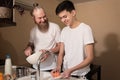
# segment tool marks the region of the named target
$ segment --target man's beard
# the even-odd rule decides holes
[[[46,20],[42,23],[36,23],[39,28],[45,28],[49,26],[48,20]]]

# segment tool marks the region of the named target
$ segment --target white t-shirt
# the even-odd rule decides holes
[[[41,32],[38,28],[38,26],[36,26],[31,30],[30,37],[30,42],[32,42],[34,44],[35,48],[35,50],[33,51],[38,52],[42,49],[48,50],[55,47],[56,43],[60,42],[59,41],[60,33],[60,28],[57,24],[50,22],[49,23],[49,27],[48,32],[44,33]],[[56,61],[55,54],[51,53],[51,56],[50,54],[46,61],[42,62],[40,66],[40,69],[43,70],[48,70],[52,69],[56,67]],[[34,68],[36,68],[36,65],[33,65]]]
[[[61,33],[61,42],[63,42],[65,46],[65,52],[64,61],[63,65],[64,69],[67,69],[77,65],[81,63],[87,55],[85,55],[85,51],[84,49],[85,45],[92,43],[94,43],[92,32],[91,28],[87,25],[83,23],[82,22],[79,26],[73,29],[72,29],[68,26],[63,29]],[[72,75],[84,75],[90,71],[90,70],[89,66],[86,67],[82,69],[78,70],[77,70],[72,73]]]

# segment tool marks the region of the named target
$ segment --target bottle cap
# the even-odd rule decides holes
[[[6,58],[10,58],[10,54],[8,54],[7,53]]]

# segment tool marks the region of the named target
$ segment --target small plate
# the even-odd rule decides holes
[[[55,77],[51,74],[53,80],[58,80],[62,78],[62,76],[60,72],[59,75]]]
[[[61,75],[57,77],[54,77],[54,79],[59,79],[63,77]]]
[[[52,80],[57,80],[62,78],[61,74],[60,76],[56,77],[51,77],[54,79]]]

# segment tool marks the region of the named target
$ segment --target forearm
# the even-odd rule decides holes
[[[63,61],[63,56],[58,56],[57,61],[57,68],[61,69]]]
[[[57,66],[57,67],[61,69],[61,67],[63,62],[63,58],[65,53],[64,52],[64,44],[62,43],[60,43],[60,50],[58,55]]]
[[[77,65],[72,68],[71,69],[72,72],[76,70],[81,69],[87,66],[92,63],[92,62],[94,58],[93,50],[93,46],[94,45],[90,44],[86,46],[85,49],[86,56],[84,60],[79,64]]]
[[[72,72],[83,68],[87,66],[92,63],[93,59],[93,57],[89,58],[87,58],[79,64],[75,66],[70,69],[71,71]]]

